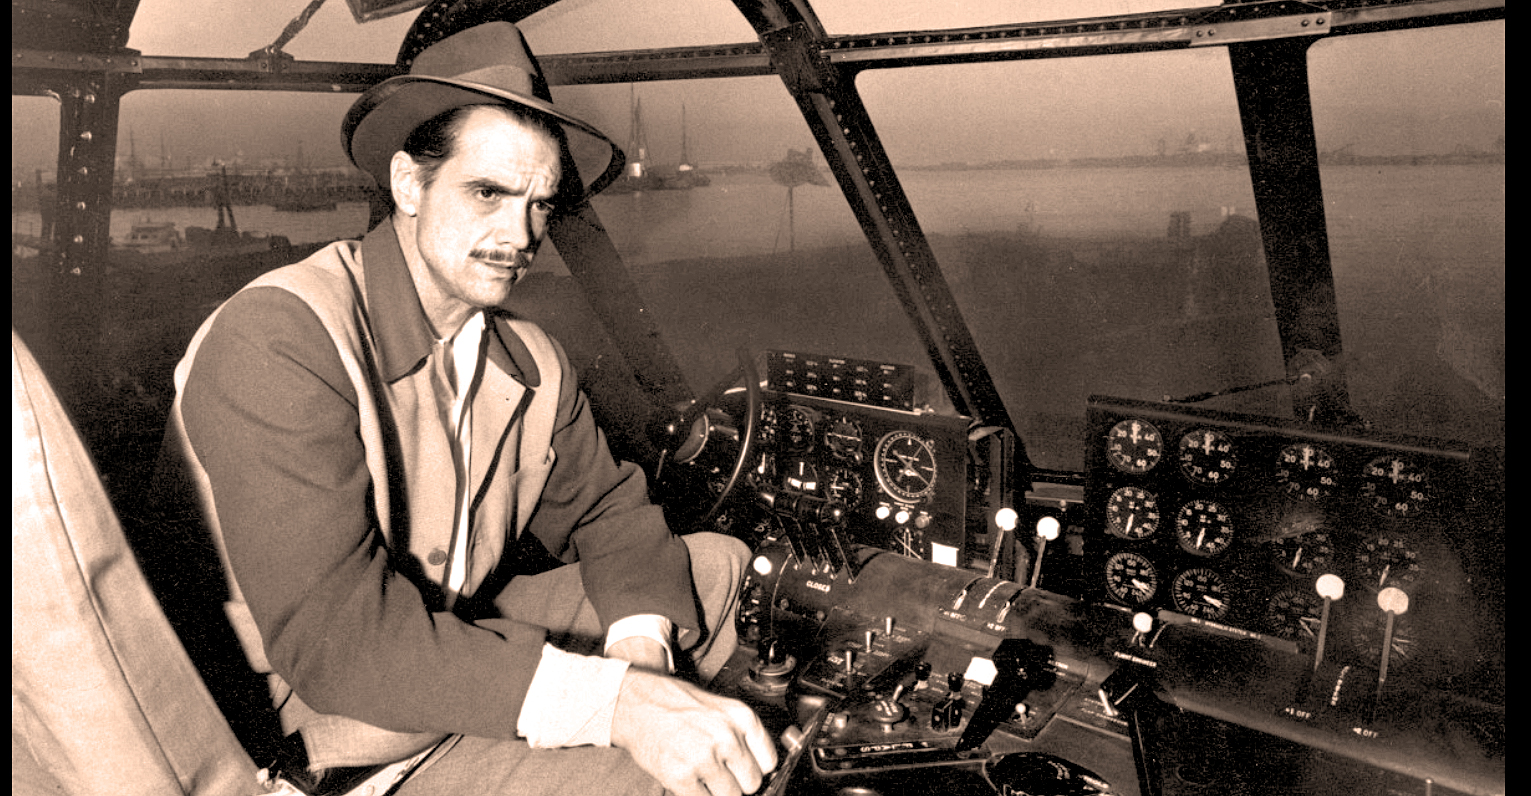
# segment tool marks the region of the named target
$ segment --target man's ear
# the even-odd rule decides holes
[[[395,152],[390,162],[390,190],[396,206],[402,214],[412,217],[417,214],[420,201],[421,183],[419,166],[409,154],[401,150]]]

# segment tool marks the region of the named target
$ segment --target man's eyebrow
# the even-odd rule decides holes
[[[483,189],[487,189],[506,194],[519,196],[531,193],[536,180],[530,176],[524,176],[516,180],[509,182],[490,177],[476,177],[465,180],[463,184],[469,191],[477,191]],[[549,190],[549,195],[556,193],[556,181]]]

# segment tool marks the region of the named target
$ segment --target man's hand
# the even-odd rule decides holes
[[[764,775],[775,768],[777,760],[774,744],[752,710],[741,702],[717,696],[678,679],[656,675],[637,669],[629,669],[622,685],[612,721],[611,744],[627,750],[644,770],[675,796],[736,796],[758,790]]]

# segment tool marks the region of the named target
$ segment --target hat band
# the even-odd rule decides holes
[[[530,73],[513,66],[495,65],[452,76],[450,80],[479,84],[491,89],[521,94],[528,97],[536,98]]]

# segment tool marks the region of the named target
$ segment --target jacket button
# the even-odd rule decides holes
[[[427,560],[429,564],[437,566],[443,565],[447,559],[447,554],[442,548],[434,548],[428,555]]]

